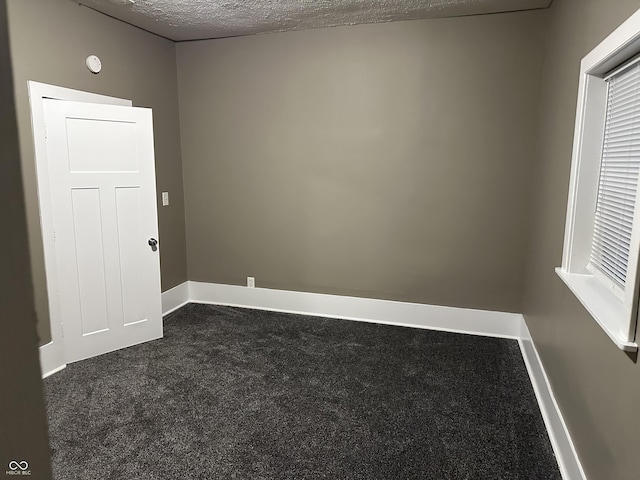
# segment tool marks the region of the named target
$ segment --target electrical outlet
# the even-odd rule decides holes
[[[247,277],[247,287],[251,288],[255,288],[255,278],[253,277]]]
[[[162,205],[164,206],[168,206],[169,204],[169,196],[168,192],[162,192]]]

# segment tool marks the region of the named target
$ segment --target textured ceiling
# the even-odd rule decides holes
[[[441,17],[471,15],[541,8],[548,7],[552,0],[72,0],[99,11],[167,38],[178,41],[235,36],[333,26]]]

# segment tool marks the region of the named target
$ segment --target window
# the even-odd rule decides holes
[[[581,68],[564,247],[562,266],[556,269],[558,274],[617,346],[625,351],[637,351],[636,334],[638,307],[638,274],[640,242],[640,195],[637,195],[640,169],[640,45],[640,9],[626,21],[582,60]]]
[[[612,290],[623,300],[629,264],[640,160],[640,65],[634,60],[630,65],[626,65],[606,78],[607,84],[607,105],[598,189],[596,203],[590,261],[587,267],[592,274],[604,276],[603,281],[610,282]]]

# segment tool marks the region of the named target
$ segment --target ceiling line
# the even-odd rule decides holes
[[[134,24],[98,10],[95,8],[82,2],[82,0],[73,0],[79,7],[84,7],[102,15],[140,30],[158,37],[172,42],[177,43],[177,41],[146,29]]]
[[[466,14],[451,16],[435,17],[419,19],[388,20],[377,22],[352,24],[348,25],[336,25],[308,28],[297,30],[270,31],[248,34],[232,35],[220,37],[210,37],[199,39],[174,40],[168,39],[176,43],[181,43],[216,40],[219,39],[238,38],[242,37],[284,33],[299,32],[310,30],[315,30],[344,27],[353,27],[367,25],[378,25],[390,23],[396,23],[417,21],[440,20],[451,18],[462,18],[482,16],[528,12],[542,10],[547,10],[549,6],[545,7],[525,8],[522,9],[497,12],[489,12],[470,14]]]

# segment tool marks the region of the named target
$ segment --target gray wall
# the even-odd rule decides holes
[[[157,191],[169,191],[171,204],[167,207],[158,206],[161,251],[162,289],[166,290],[187,280],[183,193],[177,94],[177,79],[174,43],[130,26],[67,0],[8,0],[8,11],[21,149],[23,164],[30,248],[38,319],[38,331],[42,344],[50,340],[47,299],[41,234],[40,230],[27,83],[31,80],[102,94],[131,99],[136,106],[153,107],[155,140]],[[88,54],[97,54],[103,61],[103,71],[98,75],[91,74],[83,63]]]
[[[539,148],[533,182],[533,209],[525,308],[526,319],[589,479],[631,480],[639,477],[640,387],[640,369],[635,358],[630,358],[616,347],[555,274],[554,269],[561,261],[580,60],[585,55],[640,6],[637,0],[554,0],[551,11],[542,82]]]
[[[22,187],[20,162],[7,29],[5,0],[0,0],[0,104],[2,108],[0,119],[0,194],[0,221],[3,226],[0,238],[0,320],[2,331],[0,338],[0,456],[0,471],[7,470],[9,462],[27,460],[34,478],[46,479],[51,477],[45,410],[37,349],[36,320],[28,251],[27,232]]]
[[[537,113],[544,11],[356,26],[177,44],[189,280],[246,285],[246,276],[256,276],[256,286],[520,312],[525,258],[527,195]]]

